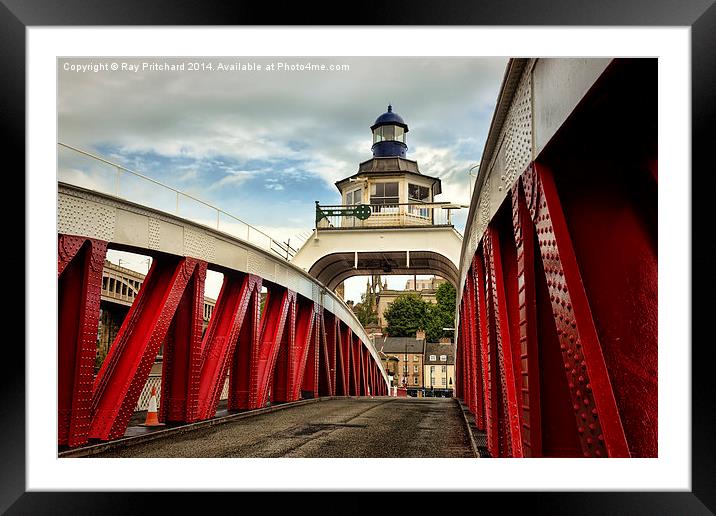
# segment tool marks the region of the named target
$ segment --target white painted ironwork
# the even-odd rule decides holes
[[[161,374],[157,374],[153,375],[150,375],[142,390],[136,406],[135,407],[135,411],[140,411],[147,410],[149,406],[149,401],[151,397],[152,388],[156,388],[157,406],[161,408],[161,389],[162,379]],[[228,399],[229,387],[229,377],[227,374],[219,400],[224,400]]]

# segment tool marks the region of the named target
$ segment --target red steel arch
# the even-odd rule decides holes
[[[108,440],[123,437],[160,346],[164,342],[160,422],[190,422],[214,418],[227,372],[230,378],[228,407],[233,410],[262,408],[270,401],[276,403],[322,396],[388,395],[387,387],[372,356],[347,324],[315,302],[287,288],[248,273],[224,270],[224,281],[209,325],[202,338],[202,313],[207,262],[199,259],[154,253],[151,268],[115,339],[103,364],[93,381],[102,268],[109,242],[76,235],[58,234],[59,339],[58,444],[73,447],[85,444],[91,439]],[[260,311],[260,293],[263,285],[268,289],[264,309]]]

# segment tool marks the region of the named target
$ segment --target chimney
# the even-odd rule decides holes
[[[439,339],[439,343],[442,344],[451,344],[451,338],[449,337],[442,337],[440,338]]]
[[[419,340],[425,340],[426,336],[425,331],[423,330],[418,330],[416,333],[416,339]]]

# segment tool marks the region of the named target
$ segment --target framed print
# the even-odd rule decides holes
[[[455,4],[452,9],[431,9],[427,2],[348,7],[340,21],[312,6],[206,5],[4,1],[1,7],[4,91],[1,103],[8,149],[22,149],[27,210],[25,353],[9,345],[13,365],[3,377],[2,510],[11,513],[94,513],[181,500],[180,491],[352,491],[359,511],[380,510],[368,491],[434,492],[436,508],[458,490],[541,513],[709,514],[716,510],[711,377],[708,334],[691,324],[707,320],[710,260],[694,253],[692,242],[711,243],[706,152],[714,138],[716,9],[711,1],[676,2]],[[170,442],[208,436],[188,452]]]

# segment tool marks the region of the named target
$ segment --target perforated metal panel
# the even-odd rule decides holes
[[[149,237],[148,240],[148,244],[150,249],[155,250],[160,248],[160,225],[159,221],[153,218],[149,218],[148,225],[148,233]]]
[[[504,142],[502,148],[504,152],[504,170],[500,171],[501,179],[504,189],[509,189],[519,176],[525,169],[532,159],[532,128],[531,75],[528,68],[523,75],[512,102],[504,129]]]
[[[526,169],[532,159],[533,154],[532,145],[533,120],[532,111],[532,86],[531,73],[532,67],[530,62],[524,69],[515,90],[495,144],[493,153],[484,167],[486,178],[480,190],[477,204],[469,231],[469,242],[461,262],[461,284],[463,284],[473,256],[492,217],[516,180]],[[461,288],[457,297],[461,298]]]
[[[213,262],[215,258],[215,243],[214,239],[202,231],[193,229],[185,226],[184,231],[184,249],[185,255],[191,257],[203,260],[209,262]]]
[[[294,272],[287,269],[285,279],[285,286],[290,290],[294,292],[298,290],[299,280],[299,276]]]
[[[105,205],[101,205],[81,198],[68,196],[58,196],[58,234],[80,235],[105,241],[111,241],[114,237],[116,213],[116,209]]]

